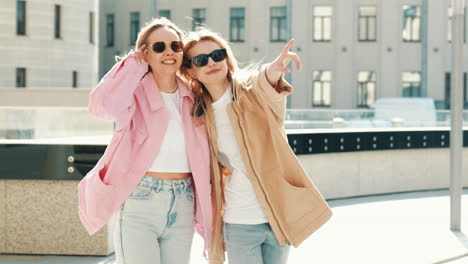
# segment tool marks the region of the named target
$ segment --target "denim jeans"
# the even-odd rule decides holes
[[[270,223],[256,224],[252,225],[224,223],[224,237],[226,241],[228,259],[230,264],[283,264],[287,263],[290,245],[280,246],[269,224]]]
[[[150,177],[145,175],[122,206],[116,218],[115,239],[114,239],[117,264],[160,264],[189,263],[192,242],[194,230],[194,193],[190,177],[182,180],[162,180]]]

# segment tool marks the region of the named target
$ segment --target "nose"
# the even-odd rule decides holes
[[[174,54],[175,53],[170,45],[168,47],[167,45],[164,51],[166,56],[170,56]]]
[[[210,56],[208,59],[208,64],[206,64],[210,67],[214,66],[216,63]]]
[[[175,52],[171,49],[173,48],[168,47],[170,48],[166,48],[165,53],[166,56],[172,56]]]

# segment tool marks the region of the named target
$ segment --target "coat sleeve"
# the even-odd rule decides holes
[[[265,98],[265,102],[274,115],[279,125],[283,127],[284,123],[286,110],[286,97],[293,93],[293,87],[282,78],[280,79],[275,87],[272,86],[267,79],[266,70],[269,64],[267,64],[262,66],[256,81],[255,85],[259,90],[263,98]]]
[[[90,92],[88,107],[89,112],[95,116],[102,119],[115,121],[117,123],[117,127],[127,124],[131,117],[132,112],[132,108],[134,108],[134,93],[140,81],[148,70],[148,65],[145,63],[139,63],[137,62],[132,52],[122,60],[115,64],[109,72],[105,75],[94,89]]]

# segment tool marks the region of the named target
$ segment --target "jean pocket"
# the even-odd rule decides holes
[[[140,183],[139,183],[132,192],[129,197],[129,199],[142,200],[147,200],[151,198],[153,192],[151,187],[143,185]]]

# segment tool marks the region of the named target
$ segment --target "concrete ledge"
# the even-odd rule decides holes
[[[0,185],[0,190],[3,195],[3,203],[0,197],[0,214],[4,220],[0,220],[0,234],[3,242],[0,246],[0,253],[17,254],[41,254],[64,255],[107,255],[113,252],[113,225],[108,225],[93,236],[89,236],[81,224],[78,214],[77,181],[65,181],[1,180]]]
[[[380,194],[404,192],[411,191],[444,189],[449,187],[449,171],[450,149],[411,149],[406,150],[365,151],[357,152],[323,154],[315,155],[298,155],[299,159],[314,183],[326,199],[331,199]],[[464,177],[463,182],[464,186],[468,188],[468,149],[465,148],[463,154],[463,173]]]

